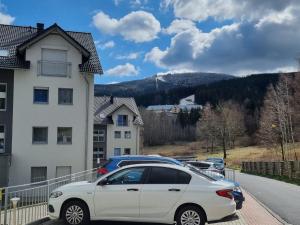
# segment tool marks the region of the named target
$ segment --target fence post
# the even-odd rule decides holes
[[[47,208],[48,208],[50,193],[50,182],[51,181],[47,180],[47,199],[46,197],[47,203]]]
[[[4,225],[8,224],[7,223],[7,217],[8,203],[8,187],[5,188],[5,192],[4,207]]]
[[[17,205],[20,199],[21,198],[15,197],[11,199],[11,200],[13,207],[13,225],[16,225],[17,224],[17,220],[16,216],[17,218],[16,212],[17,214]]]

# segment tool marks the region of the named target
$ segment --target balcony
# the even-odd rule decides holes
[[[38,63],[38,68],[37,66],[38,71],[37,72],[38,76],[45,76],[64,77],[71,77],[72,62],[67,62],[51,61],[39,60]]]

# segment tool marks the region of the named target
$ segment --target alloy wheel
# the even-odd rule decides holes
[[[75,224],[73,225],[80,224],[82,222],[84,215],[83,209],[80,207],[76,205],[71,205],[67,210],[65,215],[66,219],[69,224]]]
[[[180,220],[182,225],[199,225],[201,224],[201,220],[199,215],[196,211],[192,210],[188,210],[183,213],[182,214]]]

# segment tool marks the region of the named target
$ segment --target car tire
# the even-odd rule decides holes
[[[204,211],[198,207],[194,206],[187,206],[181,209],[180,209],[176,216],[176,225],[185,225],[189,224],[194,225],[205,225],[206,221],[206,219]]]
[[[85,225],[89,224],[90,220],[89,210],[87,206],[83,202],[75,200],[75,201],[68,202],[64,207],[62,213],[62,219],[63,219],[65,224],[68,225]]]

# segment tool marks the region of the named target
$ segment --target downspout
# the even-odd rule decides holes
[[[86,89],[86,110],[85,127],[85,146],[84,163],[84,169],[87,170],[88,151],[88,132],[89,110],[89,95],[90,85],[88,80],[85,74],[82,74],[84,79],[86,83],[87,88]]]

